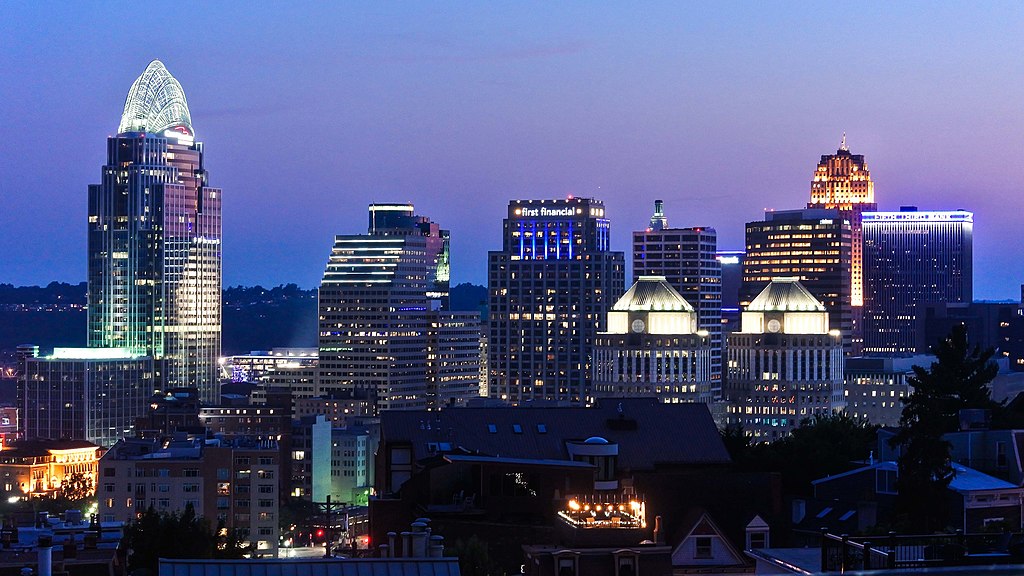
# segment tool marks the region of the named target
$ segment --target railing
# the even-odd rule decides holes
[[[832,535],[823,530],[821,540],[821,564],[823,572],[839,571],[896,569],[944,566],[971,565],[980,562],[993,564],[1008,561],[1012,558],[1007,550],[1011,534],[979,534],[965,535],[961,530],[951,534],[917,535],[897,535],[891,532],[885,536],[864,536]]]

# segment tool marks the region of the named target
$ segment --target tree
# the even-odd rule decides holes
[[[905,400],[900,422],[901,430],[892,440],[893,446],[900,446],[898,494],[898,522],[909,529],[929,532],[945,527],[947,488],[953,477],[953,469],[950,462],[950,444],[942,438],[944,434],[957,430],[960,409],[985,409],[999,411],[1002,406],[991,399],[989,385],[999,370],[993,359],[994,349],[983,350],[968,343],[966,325],[956,325],[947,337],[931,348],[936,359],[928,369],[918,366],[913,367],[914,375],[907,380],[914,390]]]
[[[56,498],[62,498],[68,500],[75,501],[89,498],[95,494],[94,487],[92,478],[80,472],[74,472],[64,478],[56,494]]]
[[[445,556],[459,558],[460,572],[463,576],[498,576],[504,573],[490,555],[487,543],[480,539],[475,534],[464,540],[459,538],[445,550]]]
[[[721,432],[723,440],[737,468],[748,472],[776,472],[781,473],[784,493],[791,495],[811,495],[811,481],[833,474],[844,472],[855,466],[852,462],[866,460],[875,446],[877,427],[862,419],[856,419],[844,413],[832,413],[803,420],[790,435],[771,443],[752,443],[750,437],[737,427],[726,428]]]
[[[181,513],[156,512],[152,506],[127,527],[125,534],[126,545],[129,550],[128,567],[131,572],[140,575],[157,575],[159,558],[186,558],[193,559],[216,558],[230,559],[244,557],[252,552],[251,546],[238,531],[225,528],[219,521],[216,532],[211,530],[209,522],[195,514],[194,508],[190,505]]]

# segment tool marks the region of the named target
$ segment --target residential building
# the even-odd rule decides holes
[[[153,357],[157,389],[187,386],[197,387],[206,402],[218,401],[218,361],[221,350],[221,190],[209,186],[202,144],[196,140],[183,88],[159,60],[154,60],[130,87],[117,135],[107,139],[107,158],[100,184],[90,186],[88,204],[88,345],[93,348],[125,348],[137,357]],[[152,388],[141,391],[145,397],[154,392]]]
[[[144,413],[154,386],[154,363],[151,357],[138,355],[127,348],[56,348],[49,356],[23,356],[18,385],[18,404],[21,410],[20,426],[22,435],[30,439],[78,439],[108,447],[122,437],[132,435],[136,418]]]
[[[852,352],[851,270],[852,233],[849,222],[835,209],[812,209],[766,212],[764,221],[751,222],[746,225],[746,254],[743,261],[743,280],[740,297],[740,307],[745,307],[776,277],[797,277],[801,283],[828,311],[830,328],[841,331],[845,352]]]
[[[973,214],[965,211],[918,211],[916,207],[908,206],[897,212],[864,212],[863,217],[865,280],[864,332],[865,338],[864,352],[873,355],[912,355],[917,349],[917,319],[925,303],[970,303],[973,299],[973,253],[972,248]]]
[[[115,444],[101,459],[97,490],[100,519],[105,522],[129,522],[151,507],[158,512],[181,513],[190,505],[197,515],[212,523],[211,530],[221,520],[226,528],[239,530],[245,540],[250,541],[259,555],[277,556],[280,498],[279,479],[281,463],[278,444],[271,440],[257,441],[239,437],[232,440],[192,438],[182,440],[142,439],[124,439]]]
[[[699,402],[710,403],[713,399],[713,352],[716,348],[709,334],[699,328],[697,313],[687,300],[676,291],[663,276],[641,276],[613,306],[607,317],[607,331],[597,334],[594,352],[594,394],[598,397],[653,397],[665,402]]]
[[[490,397],[517,404],[533,400],[545,400],[584,405],[592,400],[592,351],[597,332],[605,330],[605,315],[616,296],[624,291],[624,254],[610,248],[610,222],[606,217],[603,201],[585,198],[570,198],[566,200],[515,200],[509,203],[507,216],[503,222],[502,250],[489,252],[489,367],[488,392]]]
[[[844,359],[840,332],[831,329],[828,311],[795,277],[773,279],[743,311],[742,330],[729,335],[727,346],[728,375],[724,392],[725,410],[725,425],[740,426],[758,441],[772,441],[786,436],[805,419],[818,415],[826,415],[845,407],[843,384]]]
[[[722,264],[717,255],[717,233],[712,227],[668,228],[661,201],[658,199],[652,223],[662,227],[633,232],[633,280],[637,281],[641,276],[663,276],[673,288],[695,308],[698,329],[708,333],[712,343],[711,382],[711,392],[714,397],[721,397],[722,314]]]
[[[312,442],[310,455],[312,498],[313,502],[324,502],[329,497],[334,501],[355,505],[366,506],[372,490],[372,459],[376,443],[369,429],[361,426],[351,426],[343,428],[334,427],[324,416],[317,416],[316,421],[312,426]]]

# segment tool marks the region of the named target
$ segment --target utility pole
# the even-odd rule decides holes
[[[324,519],[325,528],[325,558],[330,558],[334,555],[332,554],[335,534],[334,527],[335,526],[334,519],[338,514],[343,513],[347,515],[347,504],[343,502],[331,502],[331,495],[327,495],[326,502],[314,502],[318,507],[321,514]]]

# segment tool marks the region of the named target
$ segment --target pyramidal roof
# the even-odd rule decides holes
[[[775,311],[788,312],[825,312],[825,308],[799,281],[798,277],[777,277],[772,279],[768,286],[750,303],[746,310],[752,312],[771,312]]]
[[[612,307],[612,311],[676,311],[693,312],[694,308],[669,284],[664,276],[641,276]]]

